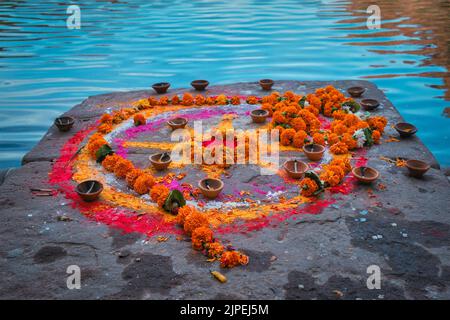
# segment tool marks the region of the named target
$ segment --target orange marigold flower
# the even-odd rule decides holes
[[[337,166],[341,167],[344,171],[346,173],[350,172],[352,169],[350,161],[350,158],[345,158],[343,159],[339,158],[335,158],[337,159],[333,159],[329,164],[331,166]]]
[[[283,131],[280,136],[280,141],[282,145],[287,146],[291,145],[293,141],[294,135],[295,137],[296,132],[294,129],[290,128]]]
[[[149,97],[148,100],[150,106],[154,106],[158,105],[159,101],[155,98],[153,97]]]
[[[293,141],[293,146],[299,148],[303,147],[308,141],[308,137],[307,133],[303,130],[298,130],[294,136]]]
[[[178,96],[176,95],[172,97],[171,102],[172,105],[176,105],[180,104],[180,100]]]
[[[157,184],[150,188],[150,196],[152,200],[158,204],[158,206],[162,207],[162,206],[167,198],[167,197],[170,192],[170,190],[165,186],[161,184]]]
[[[240,100],[239,96],[233,96],[231,99],[231,104],[234,105],[238,105],[240,104]]]
[[[129,172],[128,172],[125,178],[126,181],[128,186],[131,188],[133,188],[135,182],[138,177],[143,174],[143,171],[137,168],[136,168]]]
[[[290,125],[297,131],[304,130],[302,131],[306,130],[306,124],[304,120],[300,117],[296,118],[294,118],[290,121]]]
[[[376,130],[375,129],[372,133],[372,137],[374,141],[375,144],[379,144],[380,143],[381,135],[380,131]]]
[[[329,133],[327,136],[327,142],[329,146],[330,144],[330,146],[338,142],[339,142],[339,136],[337,134],[333,133]]]
[[[345,143],[347,146],[348,150],[352,150],[357,148],[358,147],[358,143],[356,139],[353,138],[352,134],[348,133],[344,133],[346,134],[343,134],[341,142]]]
[[[146,120],[144,116],[141,114],[136,114],[133,119],[135,127],[136,126],[144,125],[146,124]]]
[[[261,105],[261,109],[264,110],[268,111],[269,113],[269,117],[272,117],[273,113],[273,105],[269,103],[264,103]]]
[[[330,148],[330,152],[334,153],[335,154],[344,154],[348,153],[348,148],[346,144],[342,142],[340,142],[333,144]]]
[[[119,157],[118,160],[118,162],[114,168],[114,174],[119,178],[125,178],[128,172],[129,172],[134,169],[134,166],[132,162],[126,159]]]
[[[223,245],[218,242],[211,242],[213,243],[209,243],[207,247],[208,255],[209,258],[216,258],[220,256],[224,251],[224,249]]]
[[[312,196],[315,192],[319,190],[319,188],[317,184],[313,179],[309,178],[304,178],[300,183],[300,188],[302,197],[303,196],[308,197]]]
[[[155,184],[155,180],[153,176],[147,173],[142,173],[141,171],[141,174],[136,178],[134,183],[133,186],[133,190],[137,193],[141,195],[148,193]],[[127,177],[128,179],[128,174]]]
[[[273,113],[272,121],[277,124],[283,124],[288,123],[288,121],[286,117],[280,112],[282,111],[277,111]]]
[[[260,101],[259,100],[256,96],[251,96],[247,97],[247,103],[250,104],[256,104]]]
[[[195,100],[195,104],[199,106],[204,105],[206,101],[206,98],[202,95],[198,94],[197,96],[196,94]]]
[[[162,96],[159,100],[158,104],[162,106],[165,106],[169,104],[169,98],[166,96]]]
[[[352,114],[346,114],[343,121],[343,124],[347,126],[347,127],[351,127],[357,124],[360,120],[356,115]]]
[[[112,116],[114,125],[115,124],[117,124],[121,122],[126,119],[126,117],[122,110],[115,110],[117,111],[113,111]]]
[[[90,154],[93,158],[96,158],[96,153],[100,147],[101,147],[108,144],[106,140],[99,134],[94,134],[89,140],[87,147]]]
[[[187,216],[193,212],[197,212],[197,210],[195,207],[186,205],[180,208],[179,208],[176,220],[178,224],[183,225]]]
[[[332,115],[333,118],[339,120],[343,120],[345,117],[347,113],[345,111],[341,110],[337,110],[333,112]]]
[[[324,146],[325,144],[325,136],[323,134],[319,133],[315,133],[313,136],[313,141],[316,145],[317,144]]]
[[[214,105],[215,103],[215,99],[211,97],[207,97],[205,103],[207,105]]]
[[[326,170],[327,171],[322,172],[321,176],[320,174],[320,179],[324,181],[326,183],[331,187],[338,185],[340,182],[341,181],[339,176],[335,174],[334,173],[334,172]]]
[[[342,121],[333,121],[332,126],[331,124],[331,129],[334,133],[338,135],[338,136],[343,134],[347,132],[347,128],[343,123]]]
[[[213,238],[213,233],[209,227],[202,226],[193,230],[192,233],[191,239],[192,241],[192,245],[195,250],[202,250],[207,244],[212,242]]]
[[[182,100],[182,104],[186,106],[190,106],[194,104],[194,98],[191,94],[186,92],[186,93],[183,94]]]
[[[203,227],[209,227],[209,222],[206,216],[206,215],[203,214],[197,211],[194,211],[185,217],[184,226],[183,224],[184,230],[189,236],[196,228]]]
[[[318,116],[320,112],[320,109],[317,108],[311,105],[306,107],[305,106],[304,110],[308,111],[313,114],[313,115]]]
[[[118,162],[121,157],[115,154],[111,154],[113,155],[107,155],[103,161],[102,160],[102,165],[107,171],[112,172],[114,171],[114,169]]]
[[[103,124],[107,124],[112,125],[113,121],[113,117],[109,114],[103,114],[100,120],[101,123]]]
[[[219,95],[218,95],[215,100],[216,104],[221,105],[225,105],[229,102],[228,101],[227,97],[223,94]]]
[[[245,255],[237,251],[227,251],[222,254],[220,261],[220,266],[223,268],[232,268],[239,265],[244,265],[248,264],[248,256]]]
[[[296,102],[297,98],[297,96],[291,91],[286,91],[283,96],[285,98],[290,102]]]
[[[286,117],[292,118],[297,116],[298,112],[298,110],[295,106],[289,105],[284,107],[280,110],[282,114]]]
[[[102,123],[98,128],[97,131],[103,134],[106,134],[111,132],[112,130],[112,126],[110,124],[106,123]]]

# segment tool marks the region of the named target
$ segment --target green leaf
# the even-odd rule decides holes
[[[175,189],[176,190],[171,190],[163,206],[164,209],[169,212],[172,212],[175,203],[176,203],[178,207],[182,207],[186,204],[186,200],[185,200],[183,195],[180,191]]]
[[[320,179],[320,178],[314,171],[310,170],[309,170],[305,172],[305,177],[307,177],[315,181],[319,189],[316,193],[319,193],[324,188],[324,184],[323,183]]]
[[[105,144],[98,149],[96,153],[96,159],[97,163],[101,163],[105,158],[105,157],[114,153],[111,147],[107,144]]]
[[[348,101],[341,104],[342,107],[346,106],[350,107],[350,111],[352,111],[354,113],[359,111],[361,107],[356,101],[352,100],[350,101]]]
[[[371,146],[374,144],[374,141],[372,137],[372,130],[369,128],[364,128],[363,131],[366,138],[366,140],[365,145],[370,147]]]
[[[304,108],[306,100],[306,96],[304,96],[298,101],[300,102],[298,102],[301,107]]]

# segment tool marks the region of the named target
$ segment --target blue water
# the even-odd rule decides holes
[[[368,78],[382,88],[404,117],[419,128],[419,135],[443,165],[450,165],[449,149],[450,119],[441,116],[443,109],[448,106],[448,69],[448,42],[449,6],[444,4],[440,9],[429,5],[427,10],[412,10],[420,16],[395,15],[398,10],[393,3],[397,3],[403,10],[406,4],[418,6],[414,1],[378,1],[382,11],[382,30],[369,30],[365,27],[367,15],[365,1],[264,1],[260,0],[172,1],[79,1],[81,9],[81,30],[69,30],[66,26],[67,4],[60,1],[7,1],[1,0],[0,6],[0,167],[18,166],[23,155],[33,147],[46,131],[55,117],[91,95],[116,91],[148,88],[153,82],[168,81],[175,87],[187,87],[192,79],[204,78],[215,84],[257,80],[261,78],[309,80],[351,79]],[[421,21],[432,22],[433,26],[424,25]]]

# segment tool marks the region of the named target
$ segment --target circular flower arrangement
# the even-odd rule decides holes
[[[191,237],[193,249],[201,251],[211,259],[218,259],[222,267],[231,267],[248,264],[248,257],[219,239],[226,234],[236,232],[247,232],[274,225],[299,214],[316,213],[336,201],[336,197],[326,196],[330,193],[349,193],[354,186],[353,177],[348,175],[354,161],[358,165],[365,165],[364,148],[379,143],[387,122],[385,118],[360,112],[358,104],[333,87],[329,86],[304,96],[288,92],[281,94],[276,92],[261,98],[254,96],[228,96],[222,95],[211,97],[186,93],[181,96],[164,96],[158,99],[151,97],[133,102],[130,107],[104,114],[95,126],[77,132],[62,148],[60,157],[54,165],[50,174],[50,182],[59,186],[61,190],[84,215],[96,221],[120,228],[127,232],[139,232],[149,235],[183,233]],[[217,131],[232,127],[233,119],[250,118],[249,113],[256,103],[268,111],[272,121],[259,127],[280,132],[280,151],[299,151],[305,145],[313,143],[327,147],[326,156],[320,163],[311,163],[312,170],[306,172],[304,180],[292,180],[281,170],[277,171],[282,183],[271,185],[263,184],[271,190],[261,190],[258,183],[249,183],[250,190],[236,190],[222,195],[216,201],[206,201],[194,185],[183,181],[190,178],[182,171],[187,165],[171,163],[167,174],[159,174],[147,166],[140,167],[128,158],[128,148],[151,148],[169,152],[175,144],[165,141],[134,141],[136,137],[147,134],[152,137],[162,130],[169,119],[181,113],[190,120],[221,118]],[[83,203],[75,194],[73,181],[80,182],[89,179],[101,180],[105,187],[100,200],[94,203]],[[217,177],[227,176],[230,166],[225,164],[207,164],[203,162],[195,166],[204,175]],[[230,156],[236,158],[236,150],[227,143],[223,158]],[[287,191],[294,196],[286,197],[282,196]],[[245,157],[250,157],[246,144]],[[252,195],[259,194],[259,198]]]

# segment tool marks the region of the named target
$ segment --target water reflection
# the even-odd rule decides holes
[[[381,30],[367,30],[366,25],[367,15],[364,11],[373,1],[315,0],[284,0],[270,1],[248,0],[204,0],[124,1],[86,0],[81,3],[82,17],[82,30],[67,30],[65,21],[67,4],[58,0],[36,1],[0,1],[0,167],[19,165],[21,156],[34,145],[59,114],[91,95],[114,91],[148,88],[151,83],[162,81],[171,82],[173,87],[186,87],[193,78],[207,78],[213,84],[256,80],[261,78],[319,80],[368,78],[383,89],[405,118],[419,127],[419,135],[443,164],[450,165],[450,127],[447,119],[441,115],[449,100],[448,46],[449,22],[449,2],[435,0],[413,1],[376,1],[381,8],[383,22]]]

